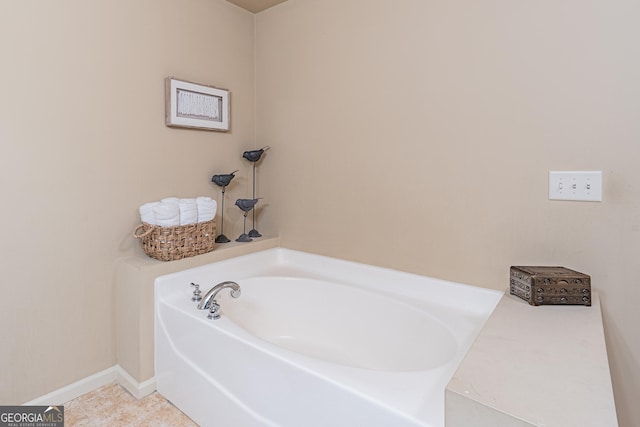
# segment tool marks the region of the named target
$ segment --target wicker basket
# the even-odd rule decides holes
[[[147,255],[153,258],[163,261],[171,261],[211,252],[214,248],[216,228],[214,220],[194,224],[168,227],[157,226],[144,223],[137,226],[133,233],[134,237],[140,239],[144,250]]]

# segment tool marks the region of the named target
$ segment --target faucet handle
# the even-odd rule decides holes
[[[207,317],[208,319],[213,320],[219,319],[221,317],[220,312],[220,306],[214,299],[211,303],[209,310],[209,313]]]
[[[202,299],[201,292],[199,288],[199,285],[192,282],[191,285],[192,286],[196,287],[195,288],[193,292],[192,301],[197,302],[201,301]]]

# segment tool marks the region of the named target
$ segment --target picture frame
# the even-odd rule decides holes
[[[165,80],[165,125],[172,127],[180,127],[225,132],[230,130],[230,94],[228,90],[177,79],[168,76]]]

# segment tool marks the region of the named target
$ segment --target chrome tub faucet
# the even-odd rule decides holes
[[[234,298],[238,298],[241,294],[240,286],[236,283],[232,281],[226,281],[218,284],[209,290],[196,307],[201,310],[209,309],[208,319],[218,319],[221,317],[220,312],[220,307],[215,298],[220,291],[226,288],[230,288],[230,295]]]

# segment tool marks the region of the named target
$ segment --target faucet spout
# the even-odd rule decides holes
[[[216,319],[220,318],[220,305],[217,303],[215,298],[220,291],[226,288],[230,288],[230,295],[234,298],[238,298],[241,294],[240,286],[236,282],[230,281],[226,281],[218,284],[209,290],[199,303],[197,308],[203,310],[209,309],[209,314],[207,317],[210,319]]]

